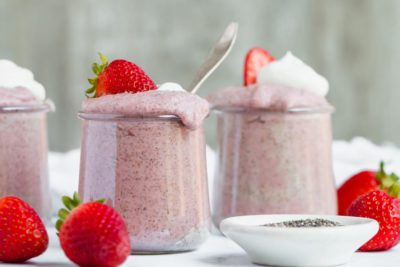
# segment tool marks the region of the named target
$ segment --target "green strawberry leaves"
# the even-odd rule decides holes
[[[74,192],[73,197],[71,198],[67,196],[63,196],[62,199],[63,205],[64,203],[65,208],[61,208],[58,212],[58,217],[59,217],[56,223],[56,228],[58,232],[59,232],[63,223],[73,209],[80,205],[82,202],[82,201],[77,192]]]
[[[387,189],[387,193],[391,196],[396,198],[400,198],[400,180],[399,176],[394,173],[390,173],[390,174],[386,173],[385,169],[385,165],[383,161],[381,161],[379,170],[376,175],[377,180],[380,182],[380,189],[383,190]]]
[[[95,97],[96,95],[96,89],[98,81],[98,77],[104,70],[108,65],[108,61],[107,57],[103,54],[98,52],[101,63],[102,64],[94,63],[92,65],[92,70],[93,72],[96,76],[93,78],[89,78],[88,81],[91,86],[91,87],[86,90],[86,96],[89,97]]]
[[[65,208],[61,208],[58,212],[58,219],[55,226],[58,234],[58,231],[59,233],[62,226],[62,225],[73,209],[74,209],[83,203],[83,202],[78,193],[74,191],[72,198],[68,196],[62,196],[62,203],[64,204]],[[107,200],[103,198],[95,201],[104,204]]]

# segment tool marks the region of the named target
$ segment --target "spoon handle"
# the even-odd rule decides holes
[[[238,23],[233,22],[230,23],[209,53],[206,59],[201,66],[197,72],[194,78],[190,84],[187,88],[187,90],[194,94],[195,94],[202,84],[209,76],[222,62],[230,52],[235,42],[237,34],[238,28]]]

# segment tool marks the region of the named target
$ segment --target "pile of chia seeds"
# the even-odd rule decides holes
[[[323,219],[318,218],[316,219],[306,219],[286,221],[275,223],[271,223],[262,225],[260,226],[271,227],[278,227],[297,228],[302,228],[306,227],[309,228],[324,227],[328,227],[343,226],[342,224],[334,221]]]

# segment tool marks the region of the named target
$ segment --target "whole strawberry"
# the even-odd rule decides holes
[[[398,179],[397,175],[393,173],[391,174],[387,174],[384,169],[384,163],[381,161],[379,171],[362,171],[354,175],[347,180],[344,184],[340,186],[337,192],[338,204],[338,211],[339,215],[347,215],[348,209],[353,201],[357,199],[360,196],[368,192],[381,189],[390,187],[393,183],[397,181]]]
[[[115,60],[109,63],[107,58],[103,54],[99,53],[102,64],[93,63],[92,68],[97,77],[88,80],[92,87],[86,90],[86,95],[97,97],[110,94],[115,94],[127,92],[130,93],[134,93],[157,89],[156,84],[151,79],[140,67],[133,63],[126,60],[120,59]]]
[[[59,211],[59,219],[56,224],[62,249],[70,260],[80,266],[103,267],[112,267],[117,266],[126,260],[131,250],[129,234],[126,226],[121,216],[111,207],[102,203],[102,201],[82,203],[77,193],[75,193],[73,199],[63,196],[63,202],[66,208]]]
[[[400,184],[395,184],[389,188],[389,194],[381,190],[369,192],[361,196],[351,204],[348,213],[350,216],[365,217],[377,220],[379,223],[379,230],[377,234],[359,249],[362,251],[376,251],[387,250],[399,243],[400,239],[400,199],[397,197],[400,196]]]
[[[48,236],[44,225],[34,209],[21,199],[13,196],[8,196],[0,198],[0,261],[14,263],[24,262],[29,259],[40,255],[48,248]]]

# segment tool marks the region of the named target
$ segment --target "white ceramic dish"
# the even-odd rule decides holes
[[[349,261],[353,253],[362,245],[375,235],[379,228],[379,224],[374,220],[366,218],[328,215],[255,215],[253,216],[243,216],[227,218],[221,222],[220,227],[221,231],[245,250],[253,262],[260,265],[281,266],[335,266],[345,264]],[[270,227],[261,226],[261,225],[291,220],[307,219],[308,218],[321,218],[338,222],[344,226],[328,227],[304,228]]]

